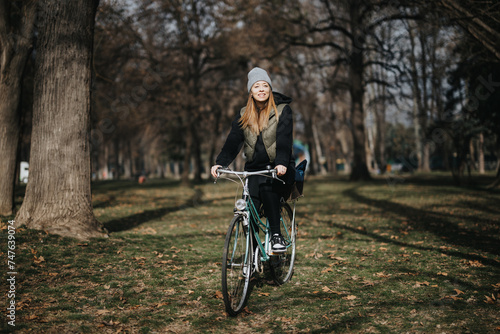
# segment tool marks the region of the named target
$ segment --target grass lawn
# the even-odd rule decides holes
[[[279,287],[269,282],[265,276],[254,278],[254,287],[245,312],[236,318],[226,316],[221,296],[220,271],[223,242],[237,191],[235,184],[222,181],[215,185],[211,182],[183,189],[178,182],[170,180],[152,180],[142,185],[126,181],[96,183],[93,187],[94,214],[110,230],[110,237],[85,242],[49,235],[42,231],[18,229],[16,233],[16,329],[18,333],[377,333],[500,333],[500,190],[487,191],[480,187],[455,187],[448,174],[424,175],[381,177],[371,182],[351,183],[340,177],[311,177],[306,181],[305,196],[297,202],[298,246],[295,273],[291,282]],[[2,258],[4,273],[7,262],[7,219],[2,219]],[[7,313],[3,307],[0,331],[9,332]]]

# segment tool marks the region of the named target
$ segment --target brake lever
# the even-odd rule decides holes
[[[218,180],[219,177],[220,179],[220,172],[218,171],[222,168],[218,168],[217,171],[217,176],[214,181],[214,184],[216,184]]]
[[[286,182],[279,178],[277,174],[277,170],[275,169],[273,169],[272,172],[272,178],[280,181],[281,182],[283,183],[281,184],[285,184]]]

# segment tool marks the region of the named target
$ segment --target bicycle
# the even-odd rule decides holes
[[[276,284],[281,285],[289,281],[292,277],[295,258],[297,227],[295,220],[295,200],[292,200],[294,209],[285,201],[281,201],[281,215],[280,222],[281,232],[287,248],[282,252],[273,252],[270,243],[270,232],[269,223],[266,218],[266,224],[262,221],[258,209],[254,205],[248,190],[248,177],[254,175],[263,175],[284,182],[278,178],[275,169],[271,169],[252,172],[239,172],[218,168],[215,183],[220,176],[243,186],[242,198],[236,200],[234,214],[229,226],[225,239],[222,262],[222,291],[226,310],[229,315],[235,316],[241,312],[247,303],[250,293],[250,284],[251,276],[256,272],[262,273],[264,269],[264,264],[268,264],[271,275]],[[260,239],[259,231],[264,232],[264,242]],[[228,176],[230,175],[235,177],[238,181]],[[253,244],[255,239],[257,245]]]

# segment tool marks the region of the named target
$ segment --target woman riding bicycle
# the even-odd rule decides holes
[[[272,250],[278,252],[286,250],[285,242],[280,231],[280,199],[288,197],[295,175],[295,163],[292,152],[293,138],[293,123],[292,110],[288,104],[292,102],[291,98],[277,92],[273,92],[271,80],[266,71],[256,66],[248,74],[248,81],[247,85],[249,96],[247,103],[233,121],[231,130],[214,165],[211,169],[212,177],[217,178],[217,168],[229,166],[236,157],[243,146],[246,160],[244,171],[254,171],[266,169],[269,165],[277,170],[277,174],[285,183],[258,175],[249,177],[249,193],[257,210],[262,203],[265,215],[268,219],[272,236],[271,240]]]

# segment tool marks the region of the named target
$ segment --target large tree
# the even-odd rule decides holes
[[[34,28],[36,1],[14,1],[0,0],[0,129],[0,179],[0,215],[9,215],[13,213],[14,205],[13,199],[16,170],[16,159],[20,130],[20,116],[19,107],[21,95],[23,73],[33,45],[33,32]]]
[[[17,226],[25,225],[29,228],[44,230],[51,233],[83,239],[104,235],[100,225],[93,215],[91,199],[89,133],[91,97],[91,67],[94,23],[98,0],[78,0],[66,1],[44,0],[38,2],[38,36],[36,52],[32,139],[31,145],[30,178],[23,203],[16,219]]]

